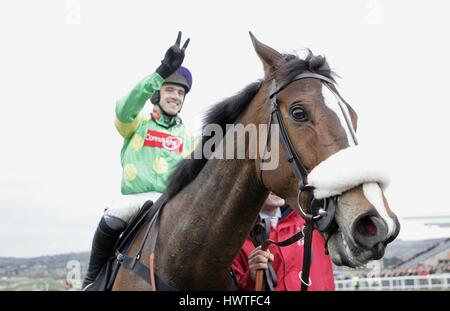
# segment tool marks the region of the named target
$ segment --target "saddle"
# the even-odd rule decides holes
[[[111,291],[118,272],[121,266],[126,268],[132,270],[149,283],[151,283],[150,276],[150,270],[145,264],[140,261],[143,248],[146,240],[150,233],[150,230],[156,226],[160,210],[163,208],[166,202],[164,194],[155,203],[150,200],[144,203],[138,214],[132,219],[127,227],[120,237],[115,247],[112,255],[100,271],[94,283],[87,287],[84,291]],[[148,224],[147,231],[138,251],[135,255],[131,257],[127,255],[130,249],[138,235],[140,229],[144,224]],[[150,236],[156,242],[157,231],[155,228]]]

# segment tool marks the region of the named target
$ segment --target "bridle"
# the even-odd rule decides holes
[[[321,199],[315,199],[313,193],[314,187],[308,185],[307,181],[308,171],[303,164],[301,158],[297,153],[288,135],[280,110],[279,104],[277,100],[277,94],[293,82],[306,78],[318,79],[328,87],[332,92],[336,94],[334,83],[331,79],[319,74],[310,72],[305,72],[296,76],[290,81],[284,84],[278,86],[274,78],[272,81],[272,88],[269,94],[269,99],[271,103],[271,109],[266,144],[263,156],[260,163],[260,179],[263,185],[268,189],[265,185],[263,179],[263,171],[262,167],[270,137],[271,130],[273,124],[278,124],[279,128],[279,135],[288,161],[296,178],[298,185],[298,190],[297,201],[298,207],[305,220],[305,225],[303,229],[293,236],[283,241],[278,242],[268,239],[263,242],[261,246],[262,250],[267,250],[270,244],[274,244],[281,247],[289,245],[303,238],[304,238],[303,266],[299,276],[302,284],[301,290],[306,292],[311,284],[309,276],[310,272],[311,260],[312,234],[314,229],[324,232],[329,232],[331,237],[331,231],[336,230],[337,226],[334,220],[334,217],[337,205],[337,196]],[[300,193],[308,193],[309,203],[309,212],[306,212],[300,205]],[[256,285],[256,290],[262,290],[262,270],[257,272]],[[346,117],[347,126],[351,125]],[[357,144],[355,137],[353,137],[355,143]],[[325,247],[327,248],[327,239]]]

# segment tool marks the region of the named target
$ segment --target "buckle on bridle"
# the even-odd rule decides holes
[[[117,253],[116,256],[116,260],[120,263],[122,263],[124,259],[124,255],[121,253]]]
[[[320,214],[315,215],[306,213],[301,206],[300,201],[300,196],[302,192],[311,191],[311,193],[314,188],[314,187],[309,185],[305,185],[299,189],[297,196],[297,204],[300,211],[305,217],[310,217],[313,219],[311,220],[316,220],[323,216],[323,215],[319,213]],[[314,198],[310,200],[310,206],[311,208],[311,204],[314,199]]]
[[[320,232],[324,232],[328,231],[332,228],[337,207],[337,196],[321,199],[315,199],[312,192],[314,190],[314,186],[306,185],[300,189],[297,196],[297,204],[299,209],[303,216],[312,219],[315,229],[319,230]],[[311,198],[309,202],[309,214],[305,212],[300,203],[300,196],[303,191],[311,191]]]

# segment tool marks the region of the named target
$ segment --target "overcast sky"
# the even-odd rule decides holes
[[[122,1],[100,0],[12,0],[0,2],[0,100],[1,114],[0,131],[2,147],[0,157],[0,256],[31,256],[88,250],[95,227],[107,202],[120,192],[120,150],[122,141],[113,124],[115,101],[126,94],[139,80],[155,70],[169,45],[173,45],[178,29],[191,38],[184,63],[193,73],[193,88],[186,100],[181,116],[188,125],[198,129],[201,114],[207,107],[233,94],[263,75],[261,64],[254,51],[248,33],[249,29],[263,42],[282,52],[303,52],[306,47],[327,57],[330,65],[343,78],[338,80],[341,93],[359,114],[358,137],[360,141],[377,143],[390,160],[388,167],[392,174],[392,183],[386,194],[391,206],[401,218],[409,216],[448,216],[449,164],[448,134],[450,130],[448,114],[450,51],[447,31],[450,27],[448,2],[442,1],[394,1],[372,0],[322,1],[156,1],[134,0]],[[400,237],[406,239],[450,236],[449,232],[434,228],[429,229],[405,222]]]

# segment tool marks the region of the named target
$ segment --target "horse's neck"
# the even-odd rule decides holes
[[[229,285],[226,272],[249,232],[266,197],[267,193],[257,181],[254,162],[243,160],[209,160],[198,176],[173,199],[168,203],[163,212],[156,256],[156,268],[159,277],[168,282],[171,286],[182,289],[225,289]]]

